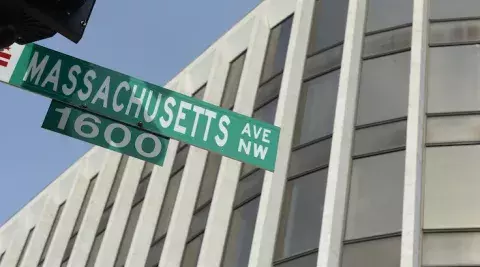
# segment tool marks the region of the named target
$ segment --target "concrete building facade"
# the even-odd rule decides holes
[[[0,228],[0,267],[271,267],[393,267],[480,266],[480,133],[480,75],[480,0],[265,0],[168,83],[165,87],[282,127],[275,173],[269,172],[175,141],[170,142],[164,167],[160,167],[101,148],[93,148]]]

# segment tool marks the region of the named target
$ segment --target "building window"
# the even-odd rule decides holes
[[[468,18],[476,18],[480,17],[478,10],[480,10],[480,2],[476,0],[457,0],[453,1],[449,0],[430,0],[430,17],[435,20],[448,19],[457,18],[455,19]]]
[[[65,202],[64,202],[58,207],[52,226],[50,230],[46,241],[41,254],[38,266],[42,266],[45,259],[48,251],[51,244],[52,239],[56,230],[59,221],[63,212],[64,206],[65,206]]]
[[[248,265],[249,257],[255,226],[259,203],[260,198],[258,197],[234,209],[232,217],[225,250],[225,251],[222,267],[242,267]]]
[[[183,169],[177,172],[177,173],[170,177],[163,202],[161,210],[156,227],[154,235],[147,259],[153,259],[158,262],[160,258],[161,254],[161,250],[159,242],[162,242],[161,248],[163,248],[163,240],[167,232],[169,224],[174,207],[180,184],[183,174]],[[160,249],[160,253],[158,250]]]
[[[342,267],[396,267],[400,266],[401,238],[399,237],[391,237],[393,238],[388,238],[344,245],[342,256]]]
[[[119,165],[117,169],[113,184],[108,197],[105,210],[106,209],[113,205],[119,189],[126,166],[129,157],[125,155],[122,155]]]
[[[427,109],[428,113],[466,112],[480,110],[480,95],[478,91],[480,84],[476,70],[480,69],[480,62],[478,59],[480,56],[480,46],[476,45],[469,45],[467,46],[462,46],[440,47],[430,48],[429,54],[428,71],[428,105]]]
[[[196,267],[197,265],[199,255],[203,239],[203,234],[201,234],[189,242],[187,244],[184,251],[184,257],[182,262],[181,267]]]
[[[449,233],[425,233],[423,237],[423,253],[422,260],[424,266],[476,266],[480,265],[480,254],[477,252],[480,251],[480,232],[451,232]]]
[[[264,171],[259,169],[257,169],[241,177],[236,192],[233,206],[234,206],[225,248],[222,264],[223,267],[242,267],[247,265],[248,263],[250,251],[256,220],[261,191],[263,183]]]
[[[254,112],[252,117],[259,120],[272,124],[274,124],[275,120],[276,108],[277,108],[278,98],[277,98],[260,108],[255,111]]]
[[[158,266],[159,261],[163,250],[164,240],[164,238],[162,238],[153,243],[151,247],[147,258],[145,267],[151,267]]]
[[[192,98],[193,97],[197,99],[201,100],[205,97],[204,96],[206,89],[207,85],[206,83],[202,86],[192,94]]]
[[[413,6],[412,0],[368,0],[368,8],[366,26],[366,31],[369,32],[385,29],[391,28],[402,25],[409,24],[412,22]]]
[[[269,80],[276,75],[282,72],[284,68],[288,46],[290,35],[293,18],[293,16],[290,16],[271,30],[262,73],[261,80],[261,84]]]
[[[196,209],[200,208],[210,201],[212,199],[215,187],[220,166],[221,162],[222,156],[216,153],[209,152],[207,158],[206,164],[200,188],[198,197],[196,203]]]
[[[349,197],[347,209],[345,236],[345,240],[353,240],[395,233],[400,233],[402,220],[403,193],[404,175],[405,155],[404,151],[391,153],[353,160]]]
[[[430,45],[433,46],[457,45],[477,43],[480,41],[480,19],[474,19],[470,20],[450,21],[430,23],[429,39]]]
[[[281,259],[293,256],[307,251],[311,251],[318,247],[323,211],[323,206],[325,194],[326,182],[328,170],[324,169],[319,171],[288,181],[284,195],[283,212],[277,239],[276,254],[276,259]]]
[[[330,47],[343,43],[345,32],[348,4],[348,0],[323,0],[315,2],[314,18],[313,18],[308,54],[311,55]]]
[[[363,125],[407,116],[410,56],[410,52],[406,52],[362,61],[360,84],[358,96],[357,119],[357,125]]]
[[[298,149],[294,149],[291,154],[288,173],[289,177],[301,175],[301,174],[314,169],[323,168],[328,166],[330,156],[331,144],[331,137],[323,140]]]
[[[82,202],[79,214],[77,217],[71,236],[69,241],[68,242],[66,249],[62,258],[62,263],[67,264],[74,246],[80,227],[83,221],[83,218],[85,214],[87,208],[90,201],[91,195],[93,191],[96,182],[97,176],[94,176],[90,181],[84,198]]]
[[[17,267],[21,266],[23,259],[25,255],[26,251],[28,248],[29,247],[32,235],[35,228],[36,227],[34,227],[29,230],[29,231],[25,242],[23,246],[17,262],[16,267]],[[0,258],[0,262],[1,264],[1,260]]]
[[[480,181],[478,175],[480,168],[478,161],[480,157],[480,146],[475,145],[462,146],[430,147],[426,149],[425,161],[424,210],[424,229],[445,229],[476,228],[480,228],[480,214],[478,211],[478,203],[480,203],[480,196],[477,189],[480,185]]]
[[[125,229],[116,260],[115,267],[123,267],[126,261],[133,237],[135,232],[145,196],[146,191],[150,180],[150,175],[140,181],[136,191],[130,212]]]
[[[297,116],[297,130],[295,132],[294,145],[301,145],[326,136],[331,134],[333,130],[333,125],[338,87],[339,71],[334,71],[304,83],[302,89],[300,103]]]
[[[407,120],[401,120],[401,121],[389,123],[384,123],[380,125],[367,127],[356,130],[354,138],[354,144],[353,153],[354,157],[364,156],[397,150],[405,148],[406,140],[406,136]]]
[[[94,267],[103,239],[105,232],[105,230],[103,230],[95,236],[94,242],[91,250],[89,256],[86,267]]]
[[[224,92],[221,103],[221,107],[228,109],[233,109],[235,102],[243,69],[246,56],[246,51],[242,52],[237,58],[233,60],[230,64],[229,70],[224,90]]]
[[[161,211],[155,233],[155,240],[166,234],[173,210],[183,174],[183,170],[182,170],[170,178],[167,188],[166,193],[161,210]]]

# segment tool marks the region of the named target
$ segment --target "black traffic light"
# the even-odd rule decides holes
[[[0,0],[0,50],[14,43],[25,44],[52,37],[57,33],[59,33],[73,42],[78,43],[82,37],[95,4],[95,0]]]

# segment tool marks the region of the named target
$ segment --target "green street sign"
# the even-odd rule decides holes
[[[280,130],[275,126],[231,111],[185,95],[85,61],[34,44],[23,46],[13,46],[11,64],[4,73],[0,67],[0,80],[10,84],[53,99],[69,105],[86,109],[93,114],[97,114],[125,124],[141,128],[155,134],[175,139],[270,171],[274,171]]]
[[[163,137],[157,136],[116,122],[104,117],[98,116],[86,111],[68,106],[60,102],[53,100],[50,105],[42,126],[42,128],[49,130],[118,152],[158,165],[162,166],[165,158],[169,140]]]

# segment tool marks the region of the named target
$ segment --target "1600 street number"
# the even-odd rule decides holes
[[[163,137],[139,130],[133,127],[118,123],[107,118],[94,115],[86,111],[71,107],[56,101],[52,101],[42,126],[43,128],[72,137],[100,146],[135,157],[158,165],[162,165],[164,160],[169,140]]]

